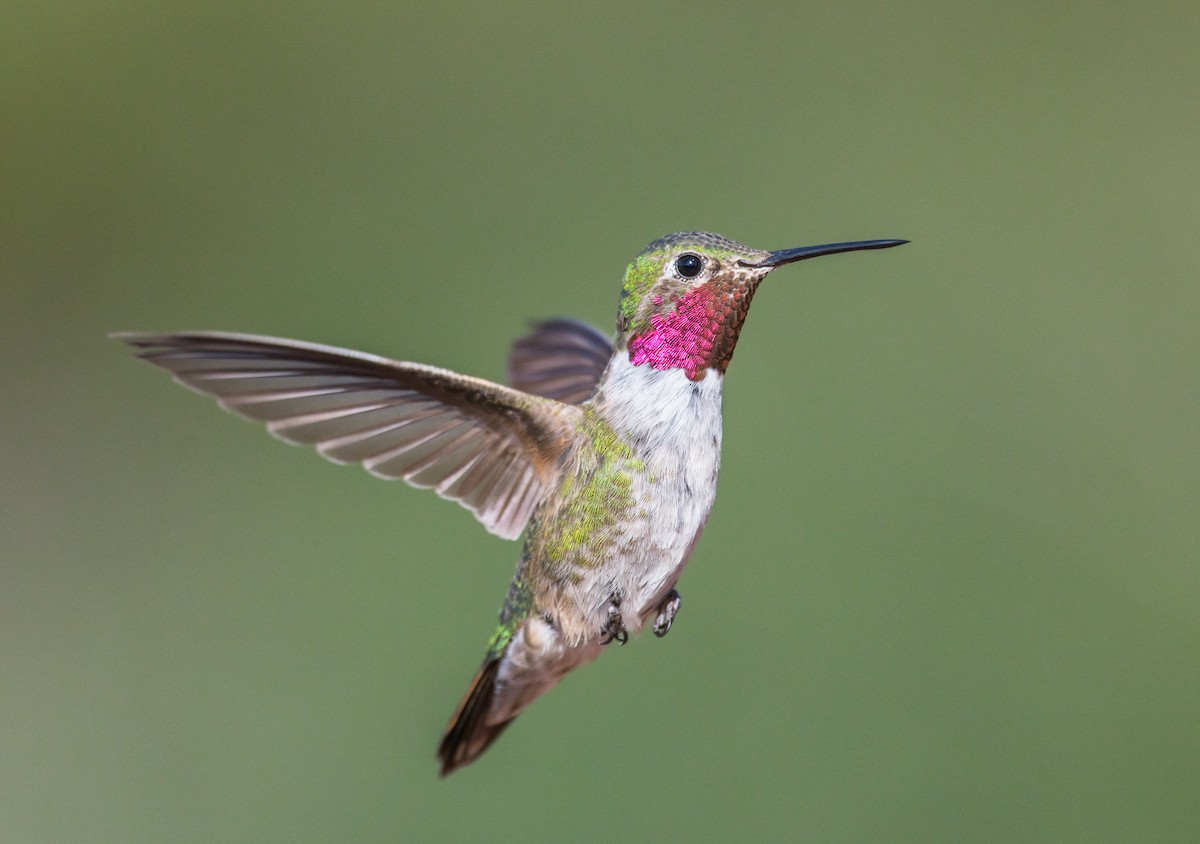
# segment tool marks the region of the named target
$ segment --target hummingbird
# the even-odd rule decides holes
[[[335,347],[272,337],[222,332],[118,333],[141,357],[232,412],[264,423],[272,434],[288,443],[308,445],[335,463],[359,463],[374,475],[430,489],[470,510],[491,533],[510,540],[524,535],[523,551],[481,664],[443,734],[437,753],[443,776],[477,759],[524,709],[571,671],[648,626],[657,638],[667,635],[682,604],[676,585],[707,520],[715,498],[722,436],[722,383],[753,297],[765,277],[783,265],[820,256],[898,246],[906,240],[870,240],[763,252],[710,232],[682,232],[652,241],[626,268],[614,337],[571,318],[545,320],[513,345],[508,361],[508,386],[443,369]]]

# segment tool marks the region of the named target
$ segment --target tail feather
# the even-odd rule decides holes
[[[495,691],[495,682],[502,657],[498,656],[485,662],[475,676],[449,724],[439,746],[438,757],[442,764],[441,776],[446,776],[458,768],[473,761],[485,751],[510,722],[512,718],[493,724],[486,722]]]

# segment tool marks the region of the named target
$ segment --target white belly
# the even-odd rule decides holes
[[[656,615],[659,604],[676,582],[706,522],[714,500],[721,445],[721,375],[711,369],[701,381],[692,382],[679,370],[657,371],[647,366],[633,367],[624,357],[613,360],[593,403],[612,431],[633,453],[630,462],[643,464],[630,474],[629,502],[622,502],[620,518],[587,536],[580,548],[564,554],[553,532],[538,536],[531,544],[531,567],[546,567],[535,580],[535,611],[515,635],[500,667],[489,723],[505,722],[574,668],[595,659],[604,649],[604,628],[617,595],[624,627],[634,633]],[[583,506],[560,488],[543,519],[557,525],[563,511]]]
[[[615,554],[623,559],[613,573],[616,587],[624,597],[622,607],[626,627],[637,631],[677,580],[707,520],[715,497],[721,442],[721,374],[710,369],[701,381],[690,381],[681,370],[655,370],[647,366],[635,366],[619,357],[610,368],[597,404],[617,433],[646,464],[646,472],[635,476],[630,492],[636,505]]]

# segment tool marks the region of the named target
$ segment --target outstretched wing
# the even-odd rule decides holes
[[[588,324],[573,319],[557,318],[536,324],[533,332],[513,343],[508,360],[508,383],[519,390],[570,404],[579,404],[591,397],[599,380],[613,353],[612,342],[608,336]]]
[[[432,489],[470,509],[491,533],[516,539],[546,489],[556,462],[575,434],[577,408],[451,371],[327,346],[261,336],[211,332],[163,334],[126,333],[113,335],[134,347],[141,358],[170,372],[179,383],[216,398],[221,407],[266,424],[272,434],[288,442],[315,446],[324,457],[339,463],[360,463],[374,475]]]

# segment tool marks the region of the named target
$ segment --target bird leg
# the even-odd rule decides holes
[[[616,593],[612,593],[609,605],[607,619],[601,630],[601,644],[608,644],[615,640],[623,645],[627,642],[628,636],[620,609],[621,603],[621,596]]]
[[[658,608],[658,614],[654,622],[652,629],[655,636],[660,638],[665,636],[670,630],[673,620],[681,604],[681,596],[675,589],[671,589]]]

